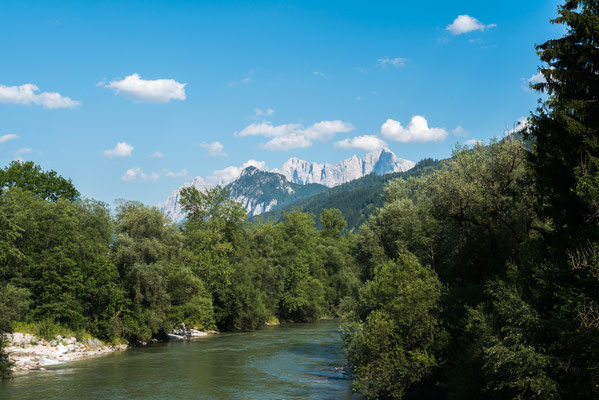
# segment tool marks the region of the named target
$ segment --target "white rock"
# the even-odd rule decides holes
[[[373,172],[381,175],[394,172],[401,172],[406,171],[414,167],[414,162],[396,157],[394,153],[386,149],[372,151],[360,159],[355,155],[334,165],[326,163],[322,164],[313,162],[313,163],[296,158],[291,158],[284,163],[283,167],[279,170],[272,170],[284,175],[290,181],[301,184],[315,183],[319,183],[329,187],[336,186],[364,176]]]
[[[66,346],[62,344],[59,344],[57,347],[57,348],[60,352],[65,353],[69,351],[69,348]]]

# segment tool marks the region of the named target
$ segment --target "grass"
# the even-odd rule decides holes
[[[13,327],[15,332],[27,333],[47,340],[53,340],[59,335],[63,337],[74,337],[79,341],[90,339],[94,337],[85,331],[74,331],[50,320],[41,320],[43,321],[29,322],[24,322],[18,321],[13,323]]]

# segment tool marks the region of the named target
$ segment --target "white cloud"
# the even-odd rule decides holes
[[[484,145],[484,141],[475,139],[469,139],[464,142],[465,144],[466,145],[470,146],[474,146],[478,144],[480,145]]]
[[[378,150],[386,147],[387,145],[384,141],[377,137],[372,135],[365,135],[352,138],[347,138],[334,144],[335,147],[341,148],[349,150],[357,149],[367,151]]]
[[[135,183],[144,182],[152,182],[156,181],[159,177],[159,173],[153,172],[148,175],[139,167],[134,167],[136,168],[131,168],[127,170],[121,179],[126,182],[137,182]]]
[[[354,128],[352,124],[338,120],[334,120],[332,121],[323,121],[316,123],[309,127],[304,131],[305,136],[310,139],[321,141],[329,140],[337,133],[346,133],[352,131]]]
[[[270,116],[274,115],[274,110],[271,108],[267,108],[266,110],[258,109],[260,108],[255,108],[255,115],[259,117],[262,116]]]
[[[4,143],[10,140],[13,140],[18,138],[19,136],[15,134],[6,134],[1,136],[0,137],[0,143]]]
[[[17,150],[14,155],[14,160],[16,160],[21,162],[25,161],[24,160],[22,156],[23,155],[32,153],[32,149],[30,148],[22,148],[18,150]]]
[[[228,87],[233,87],[242,84],[249,84],[252,80],[252,78],[251,77],[247,77],[239,81],[233,81],[229,82]]]
[[[161,159],[165,157],[165,156],[162,152],[158,151],[155,152],[149,157],[154,158]]]
[[[474,31],[479,31],[484,32],[484,31],[497,26],[496,24],[492,24],[486,25],[483,24],[475,18],[468,15],[459,15],[453,22],[453,23],[447,26],[446,30],[450,31],[453,35],[458,35]]]
[[[216,142],[208,143],[204,143],[204,142],[199,145],[202,148],[206,150],[213,156],[227,156],[227,154],[222,151],[225,147],[218,141],[214,141]]]
[[[129,144],[125,142],[118,142],[113,149],[105,150],[103,151],[103,155],[108,158],[119,157],[130,157],[134,147]]]
[[[456,128],[452,129],[452,133],[456,136],[460,137],[461,136],[465,136],[469,135],[469,132],[461,126],[459,124]]]
[[[398,67],[405,66],[406,62],[410,61],[408,60],[410,59],[398,57],[394,58],[390,58],[386,56],[378,60],[378,65],[383,68],[389,65],[393,66],[394,67]]]
[[[533,84],[542,83],[546,83],[546,80],[543,74],[539,71],[538,73],[531,76],[528,80],[529,83]]]
[[[326,77],[325,73],[323,72],[318,71],[314,71],[313,74],[313,75],[321,77]]]
[[[505,134],[508,135],[519,132],[529,127],[530,126],[530,122],[529,118],[523,116],[523,117],[518,118],[517,122],[512,129],[506,129]]]
[[[275,137],[287,135],[301,128],[301,124],[285,124],[277,126],[273,126],[270,122],[263,122],[261,123],[253,123],[244,128],[241,132],[234,134],[237,136],[254,136]]]
[[[284,136],[276,137],[263,144],[260,145],[260,147],[267,150],[280,151],[293,149],[298,148],[306,148],[311,146],[312,142],[303,135],[295,134],[291,134],[288,136]]]
[[[36,85],[28,83],[20,86],[8,86],[0,85],[0,103],[5,103],[29,105],[32,104],[40,105],[47,109],[70,108],[80,105],[81,103],[70,98],[62,95],[56,92],[39,92],[39,89]]]
[[[246,127],[240,132],[234,134],[237,136],[261,136],[271,138],[268,142],[261,145],[262,148],[270,150],[287,150],[295,148],[303,148],[311,146],[313,141],[325,141],[329,140],[338,133],[346,133],[351,131],[355,128],[349,123],[337,120],[332,121],[323,121],[315,123],[309,127],[305,127],[300,124],[286,124],[274,126],[269,122],[254,123]]]
[[[412,117],[410,122],[407,127],[403,127],[400,122],[390,119],[387,120],[381,127],[381,135],[388,139],[404,143],[413,142],[444,141],[448,134],[446,130],[442,128],[429,128],[427,120],[422,116],[417,115]]]
[[[187,83],[180,83],[172,79],[143,80],[139,74],[135,73],[120,80],[115,80],[111,81],[107,84],[101,81],[98,85],[113,90],[117,95],[121,95],[138,103],[166,103],[172,100],[186,100],[185,87]]]
[[[250,166],[254,167],[261,170],[267,170],[265,161],[248,160],[241,166],[230,166],[225,168],[221,170],[215,170],[212,175],[209,179],[221,185],[225,185],[231,182],[239,177],[244,169]]]
[[[189,172],[185,169],[182,170],[178,172],[166,171],[164,174],[165,176],[170,177],[182,177],[187,175],[188,173]]]

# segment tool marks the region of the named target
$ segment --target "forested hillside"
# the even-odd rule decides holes
[[[81,197],[70,181],[53,172],[45,172],[31,162],[13,162],[0,173],[0,332],[9,332],[16,324],[40,336],[50,337],[66,329],[77,335],[88,333],[107,341],[137,344],[160,338],[180,322],[201,329],[238,330],[256,329],[274,321],[291,322],[312,321],[324,316],[336,316],[342,298],[356,295],[359,284],[358,270],[351,254],[352,238],[342,236],[345,223],[339,210],[325,210],[320,216],[324,229],[317,232],[313,216],[299,212],[286,213],[283,223],[272,225],[247,223],[245,211],[240,204],[227,198],[228,193],[218,186],[202,193],[193,187],[183,189],[180,201],[189,218],[181,225],[172,224],[158,208],[131,201],[120,202],[113,217],[106,204]],[[3,378],[9,375],[9,362],[3,352],[0,364]]]
[[[341,315],[344,341],[355,389],[370,399],[599,399],[599,66],[599,4],[595,1],[566,1],[554,22],[566,26],[564,36],[537,46],[544,80],[533,87],[546,95],[517,135],[510,134],[485,146],[456,147],[451,158],[442,162],[424,161],[407,173],[382,177],[371,175],[296,203],[300,209],[281,212],[282,217],[248,224],[243,207],[218,186],[200,193],[194,186],[181,189],[180,204],[189,217],[181,226],[171,223],[158,209],[130,201],[120,203],[112,216],[106,204],[83,198],[69,180],[33,164],[14,161],[0,172],[0,332],[10,331],[16,323],[46,335],[61,329],[90,333],[109,341],[147,342],[182,322],[201,329],[240,330],[258,329],[270,321],[299,322]],[[0,352],[1,377],[9,376],[7,356]]]
[[[250,221],[272,221],[277,222],[283,219],[284,213],[296,208],[304,212],[320,215],[323,209],[336,208],[341,211],[347,222],[347,230],[352,232],[366,221],[375,210],[383,205],[383,191],[386,184],[390,181],[397,178],[405,179],[430,173],[441,166],[442,162],[430,159],[424,159],[416,164],[413,168],[405,172],[400,172],[382,175],[371,174],[344,184],[322,191],[313,196],[294,202],[281,209],[276,210],[253,217]],[[317,221],[317,226],[320,227]]]
[[[599,399],[599,171],[599,73],[599,4],[595,1],[567,1],[559,10],[559,16],[553,22],[566,25],[566,36],[536,46],[544,65],[540,70],[545,79],[533,87],[549,96],[530,117],[530,127],[522,127],[524,142],[512,136],[484,147],[477,144],[473,150],[457,148],[453,158],[437,172],[417,178],[392,181],[385,189],[385,203],[357,234],[357,258],[364,282],[357,299],[344,304],[344,337],[349,359],[354,367],[354,386],[369,398],[470,399]]]

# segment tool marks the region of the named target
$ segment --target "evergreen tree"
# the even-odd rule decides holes
[[[540,69],[545,81],[534,85],[534,89],[549,95],[531,118],[531,127],[528,132],[534,147],[531,156],[532,166],[545,212],[554,220],[559,233],[566,237],[576,232],[583,222],[598,218],[599,180],[599,3],[595,0],[570,0],[558,9],[558,17],[551,23],[564,24],[568,30],[562,38],[550,40],[536,47],[537,52],[546,66]]]

